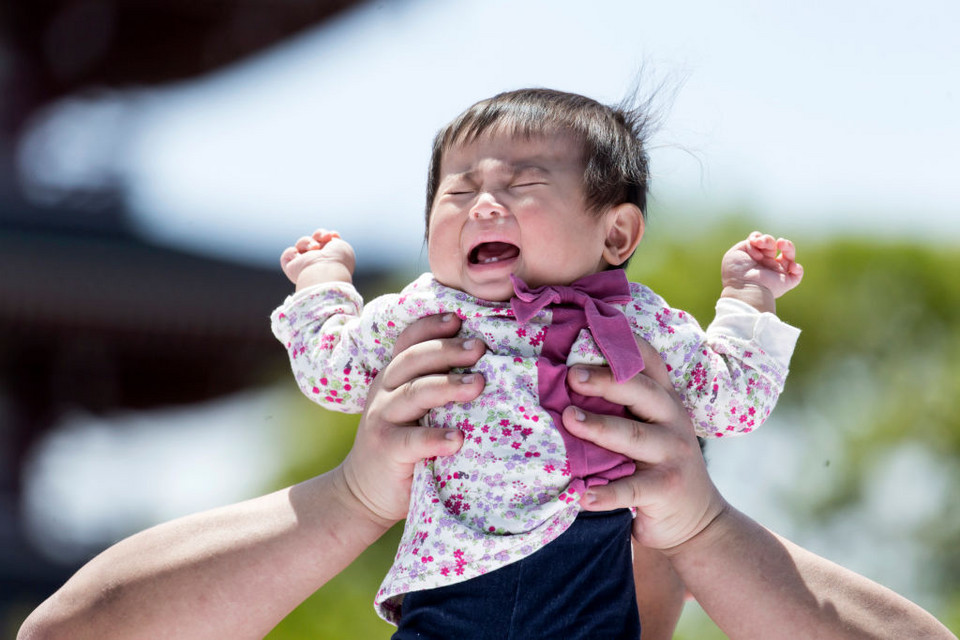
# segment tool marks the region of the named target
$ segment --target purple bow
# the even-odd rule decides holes
[[[613,303],[624,304],[632,300],[626,275],[620,268],[588,275],[567,286],[561,285],[548,285],[530,289],[522,280],[511,274],[515,295],[510,301],[516,319],[521,323],[526,323],[549,304],[563,305],[583,309],[586,321],[595,341],[611,367],[617,382],[628,380],[644,368],[644,363],[627,318]]]

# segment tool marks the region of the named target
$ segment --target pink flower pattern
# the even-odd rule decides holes
[[[382,296],[365,305],[353,286],[338,283],[318,286],[292,296],[271,315],[273,333],[286,346],[297,383],[307,396],[324,407],[343,412],[362,412],[371,381],[389,360],[399,333],[419,317],[453,311],[463,320],[461,335],[481,338],[489,349],[474,368],[487,380],[483,394],[470,403],[448,405],[431,411],[424,419],[426,426],[461,429],[466,439],[457,455],[423,461],[416,469],[406,526],[394,562],[375,599],[378,613],[388,621],[396,621],[403,594],[472,578],[527,556],[560,535],[577,516],[579,496],[569,487],[571,478],[562,437],[538,402],[536,361],[552,316],[548,308],[525,325],[518,325],[508,305],[480,300],[437,283],[430,274],[424,274],[398,294]],[[661,297],[643,285],[631,283],[633,301],[622,308],[635,332],[659,350],[701,436],[716,437],[749,433],[763,423],[772,410],[784,384],[792,343],[785,357],[773,358],[753,336],[729,336],[702,330],[692,315],[668,307]],[[567,364],[605,362],[588,330],[582,331],[571,351]]]

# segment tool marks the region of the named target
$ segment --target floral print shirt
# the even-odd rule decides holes
[[[422,421],[429,426],[460,429],[465,435],[463,447],[453,456],[424,460],[415,469],[409,512],[397,556],[374,601],[379,615],[396,623],[404,593],[438,587],[475,577],[530,555],[565,531],[576,517],[584,479],[573,477],[563,434],[539,400],[537,362],[555,313],[548,306],[525,323],[518,323],[509,303],[484,301],[440,284],[427,272],[397,294],[384,295],[365,304],[353,286],[341,282],[318,285],[292,295],[271,315],[273,333],[286,346],[297,383],[308,397],[327,408],[344,412],[362,412],[371,381],[390,360],[397,337],[413,321],[431,314],[454,312],[462,319],[461,336],[483,339],[488,351],[472,369],[485,376],[485,391],[471,403],[453,403],[430,411]],[[717,437],[749,433],[769,416],[782,389],[799,330],[736,299],[720,298],[716,317],[705,332],[691,315],[668,306],[660,296],[641,284],[629,283],[629,302],[619,305],[635,335],[651,343],[659,352],[700,436]],[[582,329],[571,346],[566,365],[606,363],[588,328]]]

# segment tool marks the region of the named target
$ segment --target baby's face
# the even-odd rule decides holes
[[[485,300],[506,301],[514,294],[509,275],[514,273],[532,287],[548,284],[569,284],[583,276],[603,270],[606,264],[602,257],[606,232],[606,217],[587,210],[583,190],[583,166],[580,146],[574,138],[560,134],[522,139],[495,131],[469,143],[448,149],[441,160],[439,184],[428,223],[428,253],[431,270],[439,282]]]

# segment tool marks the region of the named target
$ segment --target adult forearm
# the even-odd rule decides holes
[[[386,530],[387,524],[371,520],[348,494],[339,469],[296,486],[260,498],[168,522],[135,535],[110,548],[82,568],[61,589],[35,611],[21,629],[20,640],[40,638],[260,638],[309,595],[336,574]]]
[[[674,568],[706,612],[732,640],[793,638],[872,639],[886,638],[951,639],[955,637],[929,613],[881,585],[843,568],[780,537],[730,507],[698,536],[669,552]]]

